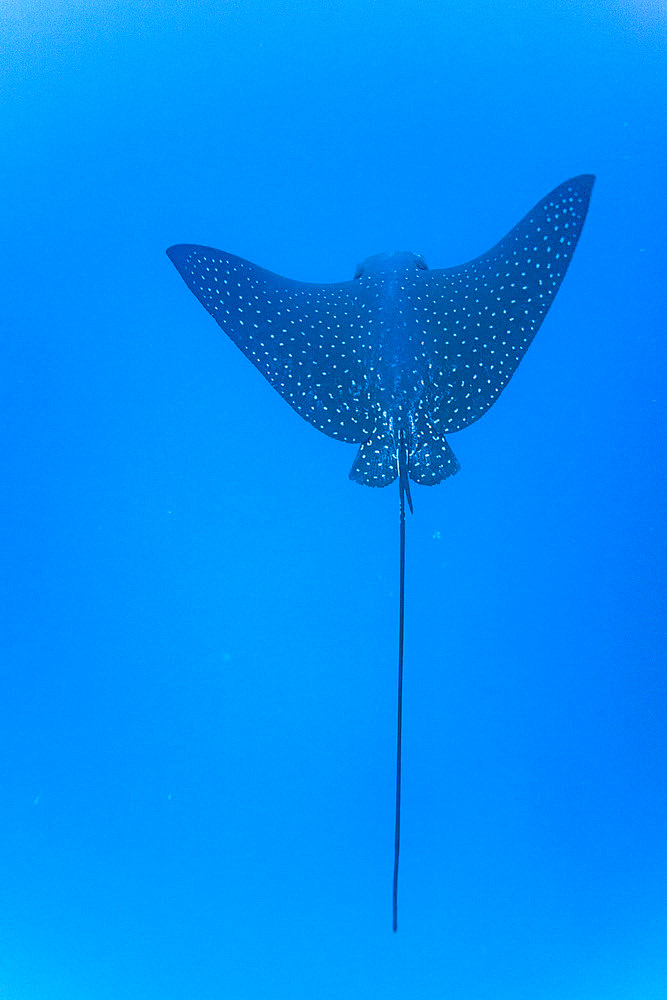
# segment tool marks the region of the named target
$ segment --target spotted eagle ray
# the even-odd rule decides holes
[[[231,254],[200,245],[175,245],[166,251],[184,280],[213,318],[298,414],[332,438],[361,444],[349,475],[357,483],[379,488],[399,480],[399,527],[400,531],[397,740],[393,894],[393,931],[397,930],[397,901],[400,834],[405,538],[405,502],[413,512],[410,482],[434,486],[461,468],[445,437],[470,425],[487,411],[506,386],[540,326],[560,286],[581,233],[594,180],[593,175],[580,175],[563,183],[543,199],[492,250],[459,267],[429,270],[422,256],[408,251],[371,256],[357,267],[352,281],[328,284],[306,283],[284,278]]]

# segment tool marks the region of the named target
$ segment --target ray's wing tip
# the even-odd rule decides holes
[[[579,193],[582,197],[589,198],[597,175],[586,173],[585,174],[577,175],[571,178],[562,185],[562,187],[572,186],[576,187]]]
[[[166,249],[166,253],[169,258],[176,267],[184,261],[187,255],[192,250],[192,245],[184,244],[177,244]]]

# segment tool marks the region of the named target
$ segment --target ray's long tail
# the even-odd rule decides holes
[[[399,566],[399,631],[398,654],[397,725],[395,828],[393,886],[392,904],[393,910],[393,931],[397,932],[398,882],[400,839],[401,773],[402,707],[404,623],[405,534],[405,504],[406,498],[411,514],[413,510],[408,477],[408,454],[405,434],[401,430],[398,443],[400,549]]]

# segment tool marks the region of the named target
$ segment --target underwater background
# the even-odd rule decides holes
[[[2,442],[2,644],[0,655],[0,996],[5,1000],[151,1000],[419,998],[423,1000],[659,1000],[667,996],[667,690],[665,571],[665,118],[667,11],[662,0],[224,0],[124,2],[4,0],[0,7]],[[300,281],[343,281],[370,254],[399,249],[422,253],[432,268],[457,265],[487,251],[558,183],[586,171],[597,175],[588,217],[564,285],[512,382],[486,417],[449,439],[463,470],[438,488],[412,487],[416,513],[408,518],[401,867],[398,934],[391,933],[398,574],[398,487],[371,491],[347,480],[356,449],[320,434],[294,413],[219,329],[187,290],[163,251],[179,242],[213,245]]]

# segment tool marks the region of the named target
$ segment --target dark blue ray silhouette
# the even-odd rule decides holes
[[[405,536],[405,501],[412,510],[409,480],[431,486],[456,473],[460,466],[444,435],[466,428],[490,408],[510,379],[543,320],[564,277],[584,222],[595,177],[583,174],[562,184],[536,205],[510,233],[487,253],[459,267],[429,270],[421,256],[408,252],[374,255],[357,267],[354,280],[332,284],[303,283],[284,278],[228,253],[193,244],[169,247],[168,255],[192,291],[228,335],[292,407],[319,430],[343,441],[361,443],[349,478],[369,486],[385,486],[399,478],[400,536],[399,655],[395,850],[393,894],[393,926],[396,931],[400,815]]]

